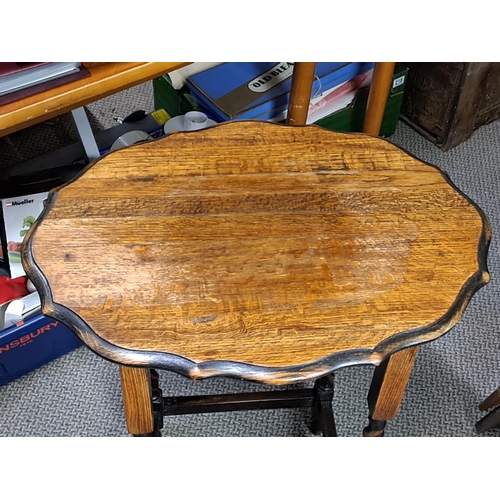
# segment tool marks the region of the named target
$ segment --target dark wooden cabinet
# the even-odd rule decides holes
[[[409,69],[408,78],[401,113],[403,120],[434,143],[444,151],[451,149],[469,138],[478,127],[491,122],[500,117],[500,63],[485,63],[467,62],[465,63],[405,63]]]

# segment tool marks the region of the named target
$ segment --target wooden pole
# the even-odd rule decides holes
[[[295,62],[292,79],[292,84],[287,119],[287,124],[292,125],[302,125],[306,124],[312,89],[316,62]]]
[[[372,135],[379,135],[386,106],[395,67],[395,62],[380,62],[375,65],[372,82],[370,88],[366,114],[365,117],[363,132]]]

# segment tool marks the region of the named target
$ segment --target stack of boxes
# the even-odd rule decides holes
[[[73,143],[59,150],[44,154],[12,169],[3,169],[0,180],[0,387],[11,381],[79,347],[82,343],[66,326],[40,313],[40,298],[35,291],[30,292],[21,259],[22,242],[28,231],[43,210],[48,196],[48,190],[67,182],[81,171],[88,162],[85,157],[83,147],[80,143]],[[96,134],[95,138],[101,155],[107,153],[114,142],[128,132],[139,130],[144,131],[153,139],[164,134],[163,125],[170,117],[163,109],[150,114],[140,112],[130,115],[119,125]],[[11,293],[15,288],[17,296]],[[15,197],[1,198],[6,195]]]
[[[218,122],[233,120],[250,119],[267,120],[277,122],[285,120],[289,94],[291,86],[292,63],[225,63],[189,77],[183,89],[175,90],[168,75],[153,80],[154,99],[155,109],[163,108],[173,117],[195,110],[205,112],[208,117]],[[344,132],[362,132],[369,90],[369,79],[352,93],[353,99],[340,108],[311,122],[328,129]],[[374,63],[317,63],[311,101],[316,102],[329,92],[369,71],[374,67]],[[382,124],[380,135],[386,137],[393,135],[396,129],[401,109],[408,70],[405,66],[397,63]]]
[[[240,62],[242,63],[225,63],[189,77],[186,84],[192,96],[203,108],[209,110],[214,116],[216,121],[242,120],[246,119],[279,121],[287,110],[292,81],[293,63],[288,62],[274,63]],[[315,67],[315,78],[312,91],[313,96],[324,93],[352,79],[373,69],[374,63],[319,62]]]
[[[0,387],[15,379],[79,347],[82,343],[70,330],[59,322],[40,314],[40,300],[36,291],[31,292],[21,261],[21,249],[23,240],[31,226],[42,212],[48,193],[38,193],[13,198],[1,199],[0,204],[0,246],[1,250],[0,267]],[[8,297],[7,301],[1,298]]]

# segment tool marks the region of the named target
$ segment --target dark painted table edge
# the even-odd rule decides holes
[[[483,225],[477,252],[479,269],[466,281],[449,310],[440,319],[426,326],[397,333],[380,343],[373,349],[356,349],[338,352],[309,363],[285,367],[275,367],[261,366],[232,361],[218,360],[197,363],[179,355],[161,352],[153,352],[128,349],[112,344],[97,335],[83,319],[72,310],[53,301],[50,285],[35,261],[32,250],[33,238],[37,228],[49,213],[57,198],[57,194],[65,185],[51,191],[43,212],[32,226],[24,240],[21,253],[23,265],[27,276],[33,283],[40,295],[43,314],[65,324],[90,349],[105,359],[122,365],[170,370],[193,379],[200,379],[218,376],[232,377],[275,385],[289,384],[316,379],[344,367],[369,364],[377,366],[391,355],[402,349],[432,341],[448,332],[459,320],[474,294],[491,280],[487,267],[487,257],[491,236],[491,225],[481,208],[455,185],[444,170],[421,160],[385,139],[378,138],[422,163],[438,170],[451,187],[474,207],[482,219]],[[74,179],[68,184],[74,182],[103,157],[90,164]],[[357,133],[344,133],[332,132],[343,135],[365,135]],[[227,126],[230,122],[215,125],[215,127]],[[288,126],[265,123],[275,126]],[[304,125],[309,127],[317,125]]]

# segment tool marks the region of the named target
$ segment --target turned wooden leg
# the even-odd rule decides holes
[[[369,411],[369,424],[363,431],[363,436],[383,436],[386,422],[396,416],[399,410],[406,388],[418,351],[418,346],[404,349],[392,355],[380,365],[375,370],[368,397]]]
[[[315,393],[314,398],[314,403],[312,411],[312,419],[311,430],[313,434],[320,435],[320,433],[324,437],[337,437],[337,433],[332,405],[334,392],[334,374],[330,374],[315,381],[314,389]]]
[[[481,411],[485,411],[500,405],[500,387],[499,387],[479,405],[479,410]]]
[[[485,432],[492,429],[500,427],[500,386],[478,406],[481,411],[485,411],[495,407],[497,407],[476,423],[476,429],[478,433]]]
[[[120,372],[125,415],[128,430],[131,434],[138,435],[157,435],[158,429],[155,429],[155,424],[153,410],[151,372],[148,368],[143,368],[120,366]]]
[[[500,406],[489,413],[484,417],[477,422],[475,426],[478,433],[482,433],[500,427]]]

